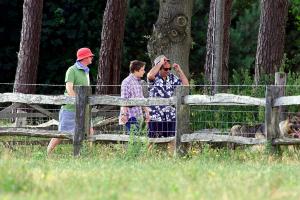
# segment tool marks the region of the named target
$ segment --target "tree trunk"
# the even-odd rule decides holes
[[[221,84],[224,85],[228,85],[229,83],[229,65],[228,67],[229,59],[229,54],[230,38],[230,34],[231,16],[232,0],[227,0],[225,1],[224,16],[224,22],[223,45],[222,61],[221,74]]]
[[[26,94],[35,93],[36,86],[30,84],[36,84],[38,64],[39,60],[39,51],[40,39],[42,20],[43,0],[24,0],[23,9],[23,18],[22,23],[21,38],[20,47],[18,55],[18,65],[17,67],[13,91],[20,93],[28,93]]]
[[[172,63],[176,62],[180,65],[187,77],[189,76],[189,55],[192,42],[191,35],[191,20],[193,4],[194,2],[191,0],[160,0],[160,6],[158,18],[153,28],[153,32],[151,37],[148,42],[148,52],[153,65],[155,57],[162,54],[166,56],[170,59]]]
[[[211,0],[208,26],[207,35],[207,43],[206,50],[207,48],[205,67],[205,76],[208,84],[212,85],[212,93],[216,93],[218,89],[215,85],[228,85],[228,73],[229,69],[228,64],[229,54],[230,34],[231,14],[232,0],[219,1],[215,0]]]
[[[255,84],[259,84],[262,74],[272,75],[279,70],[284,54],[284,50],[285,28],[287,19],[288,9],[288,0],[278,0],[274,1],[266,0],[261,0],[261,8],[260,25],[259,29],[257,50],[256,54],[255,71]]]
[[[101,46],[99,54],[99,63],[97,81],[97,85],[96,92],[98,94],[117,94],[119,90],[120,79],[121,54],[122,54],[123,41],[125,28],[125,19],[127,12],[127,0],[107,0],[106,8],[105,9],[103,19],[103,24],[101,38]]]

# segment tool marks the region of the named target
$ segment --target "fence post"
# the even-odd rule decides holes
[[[267,138],[269,153],[274,154],[272,153],[278,152],[279,148],[278,147],[273,145],[273,141],[279,134],[279,116],[278,107],[274,107],[274,100],[278,97],[279,93],[279,88],[273,85],[271,86],[268,85],[266,88],[266,98],[265,117],[265,130]]]
[[[279,88],[279,92],[278,97],[285,96],[285,92],[286,78],[286,73],[282,72],[276,72],[275,75],[275,85]],[[286,108],[284,106],[280,106],[278,109],[278,111],[280,114],[279,119],[280,121],[285,120],[287,116],[286,115]]]
[[[176,105],[176,123],[175,142],[175,155],[183,155],[186,153],[186,149],[182,143],[181,142],[181,136],[184,132],[184,134],[188,134],[189,132],[189,118],[190,120],[189,111],[189,107],[188,105],[184,105],[184,96],[188,95],[189,93],[189,87],[187,86],[178,86],[176,89],[176,100],[177,98]]]
[[[85,134],[89,134],[90,124],[90,107],[88,103],[88,98],[91,93],[91,88],[88,86],[76,86],[75,89],[76,94],[75,103],[76,114],[75,117],[75,130],[73,143],[74,151],[74,156],[79,156],[80,154],[80,149],[82,141],[84,138]]]

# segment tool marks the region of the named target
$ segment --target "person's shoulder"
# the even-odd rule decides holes
[[[179,79],[179,77],[172,73],[169,74],[170,79],[175,80]]]
[[[151,81],[156,81],[162,78],[161,77],[159,74],[156,74],[154,79]]]
[[[131,76],[129,74],[124,80],[123,78],[122,85],[125,84],[129,83],[131,80]]]
[[[77,69],[78,68],[74,65],[76,64],[73,65],[68,67],[67,71],[76,71]]]

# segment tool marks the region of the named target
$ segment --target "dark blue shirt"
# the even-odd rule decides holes
[[[178,77],[171,73],[170,72],[165,81],[159,74],[156,75],[154,80],[148,80],[149,86],[149,97],[153,97],[168,98],[172,97],[175,91],[176,87],[176,86],[181,85],[181,81]],[[174,106],[151,106],[150,117],[151,115],[151,120],[156,121],[175,121],[176,119],[176,111]]]

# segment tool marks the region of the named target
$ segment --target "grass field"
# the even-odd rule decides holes
[[[46,147],[36,146],[19,146],[11,150],[0,146],[0,199],[101,199],[223,199],[300,199],[300,171],[299,152],[284,152],[282,156],[269,156],[263,153],[246,149],[232,151],[225,149],[213,149],[206,145],[201,147],[197,145],[183,158],[175,158],[171,157],[161,150],[155,150],[148,153],[143,146],[128,146],[128,149],[122,145],[105,145],[101,144],[91,149],[84,145],[80,158],[73,158],[71,145],[61,145],[51,157],[47,157],[45,153]]]

